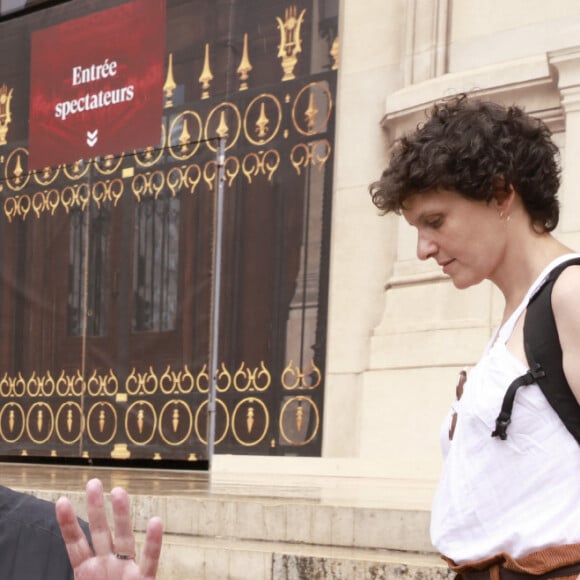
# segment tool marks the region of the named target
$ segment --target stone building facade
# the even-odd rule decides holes
[[[580,151],[580,5],[572,0],[557,0],[547,3],[536,0],[388,0],[342,1],[340,7],[340,57],[330,279],[329,316],[323,446],[321,459],[244,460],[245,469],[381,477],[387,482],[412,482],[428,496],[438,476],[441,462],[438,441],[440,423],[452,400],[458,371],[476,362],[500,316],[501,298],[488,283],[458,292],[433,262],[421,263],[415,256],[415,232],[397,216],[380,216],[369,200],[368,187],[387,164],[389,147],[394,138],[415,127],[435,100],[463,91],[508,104],[516,103],[547,122],[562,153],[561,223],[554,234],[573,248],[580,249],[580,164],[574,162]],[[218,456],[215,469],[229,471],[239,469],[238,459]]]

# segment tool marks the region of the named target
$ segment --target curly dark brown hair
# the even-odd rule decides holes
[[[434,104],[426,120],[412,133],[397,140],[393,147],[390,163],[383,173],[381,179],[370,185],[370,192],[373,203],[385,213],[390,212],[400,213],[407,198],[417,193],[441,189],[454,190],[469,199],[490,201],[496,196],[513,188],[521,197],[524,205],[534,224],[544,231],[551,231],[557,226],[559,215],[557,193],[560,183],[559,151],[551,138],[551,132],[542,121],[527,114],[517,106],[504,107],[496,103],[470,98],[463,94]]]

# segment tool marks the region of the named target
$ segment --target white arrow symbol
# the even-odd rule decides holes
[[[93,130],[95,131],[87,131],[87,137],[86,141],[88,146],[92,147],[97,143],[98,139],[98,129]]]

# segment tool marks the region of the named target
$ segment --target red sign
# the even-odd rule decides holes
[[[49,28],[32,33],[31,66],[31,90],[29,124],[29,169],[38,169],[125,151],[159,145],[161,137],[165,50],[165,0],[136,0]]]

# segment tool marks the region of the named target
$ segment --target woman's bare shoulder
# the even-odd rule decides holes
[[[556,315],[556,310],[564,309],[565,312],[569,309],[580,311],[580,265],[572,265],[563,270],[554,285],[552,293],[552,304]]]

